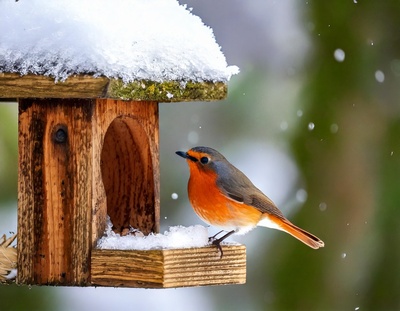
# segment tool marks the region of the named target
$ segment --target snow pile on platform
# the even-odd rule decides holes
[[[97,246],[100,249],[136,250],[165,249],[202,247],[208,245],[208,230],[204,226],[198,225],[188,227],[178,226],[170,227],[169,231],[164,232],[164,234],[152,234],[145,236],[139,232],[134,232],[130,235],[122,236],[113,232],[111,229],[112,225],[108,222],[106,233],[106,235],[99,240]]]
[[[160,82],[171,80],[200,82],[204,81],[225,82],[240,70],[235,66],[227,66],[226,60],[214,37],[212,29],[204,25],[200,18],[192,14],[186,7],[181,5],[175,0],[34,0],[25,1],[2,0],[0,4],[0,72],[15,72],[24,75],[29,73],[53,76],[57,80],[64,80],[71,74],[92,74],[98,76],[102,75],[111,78],[121,78],[125,82],[143,79]]]

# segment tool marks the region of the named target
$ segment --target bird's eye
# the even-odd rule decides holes
[[[200,160],[201,163],[203,164],[207,164],[209,162],[209,158],[207,157],[202,157]]]

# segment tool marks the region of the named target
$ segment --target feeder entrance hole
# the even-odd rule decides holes
[[[131,227],[138,229],[145,234],[157,231],[154,211],[156,194],[151,151],[148,136],[142,125],[137,119],[127,116],[119,116],[112,121],[105,134],[103,145],[101,152],[101,173],[107,199],[107,212],[113,225],[113,230],[117,233],[126,234]]]

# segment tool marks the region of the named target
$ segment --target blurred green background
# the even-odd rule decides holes
[[[285,234],[264,228],[258,228],[245,236],[232,238],[247,245],[248,272],[247,285],[161,290],[0,286],[0,310],[107,310],[111,308],[165,310],[394,310],[400,309],[400,0],[375,1],[353,0],[343,1],[231,1],[179,1],[186,4],[212,28],[229,64],[239,66],[242,72],[229,81],[229,96],[224,102],[160,104],[161,182],[161,215],[162,231],[173,225],[189,225],[201,223],[190,207],[186,192],[188,170],[185,163],[173,153],[177,150],[185,150],[196,145],[206,145],[216,148],[245,173],[270,197],[294,223],[320,237],[326,246],[318,251],[312,250]],[[16,230],[17,168],[17,104],[0,104],[0,234]],[[178,193],[178,200],[171,199],[171,193]]]

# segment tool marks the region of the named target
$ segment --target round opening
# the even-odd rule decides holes
[[[145,234],[155,231],[156,226],[155,215],[155,188],[151,152],[148,138],[146,133],[140,123],[135,119],[130,117],[122,116],[113,120],[106,132],[101,155],[101,166],[102,178],[107,198],[107,212],[113,224],[113,230],[118,233],[126,234],[131,227],[138,229]]]

